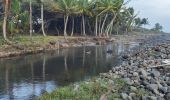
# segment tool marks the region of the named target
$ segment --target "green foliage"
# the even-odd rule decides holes
[[[163,26],[158,23],[156,23],[153,29],[150,29],[157,32],[161,32],[163,28]]]
[[[139,88],[138,91],[132,91],[130,90],[130,86],[128,85],[127,84],[124,80],[120,79],[116,79],[110,80],[112,79],[99,78],[98,78],[85,82],[78,83],[77,85],[72,85],[57,89],[53,92],[49,94],[50,93],[47,93],[40,97],[40,100],[65,100],[69,99],[80,100],[99,100],[102,95],[105,94],[106,94],[106,98],[108,98],[108,100],[112,100],[116,98],[119,99],[121,99],[120,93],[128,91],[133,92],[135,92],[137,96],[136,100],[138,100],[141,96],[150,94],[144,90]],[[111,92],[108,92],[109,91]]]

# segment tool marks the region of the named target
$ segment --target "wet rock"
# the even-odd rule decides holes
[[[60,43],[59,46],[65,48],[66,48],[70,46],[66,43]]]
[[[50,41],[49,44],[51,45],[55,45],[57,43],[54,41]]]

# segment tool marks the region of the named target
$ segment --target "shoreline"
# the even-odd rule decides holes
[[[3,49],[3,45],[0,49],[0,58],[7,58],[19,56],[26,55],[41,53],[55,50],[74,47],[88,46],[103,45],[108,43],[111,42],[115,41],[114,37],[110,38],[103,38],[87,37],[88,38],[84,37],[69,37],[67,40],[63,39],[65,37],[60,37],[59,40],[57,36],[53,36],[51,37],[55,39],[53,39],[49,40],[42,45],[34,43],[30,44],[29,43],[21,44],[22,45],[18,44],[15,44],[15,48],[13,45],[4,44],[5,46]],[[23,47],[22,50],[17,48],[21,48],[19,47]],[[44,38],[46,38],[45,36]]]
[[[170,78],[168,73],[162,73],[167,70],[167,67],[161,66],[161,70],[158,68],[149,68],[152,66],[157,66],[163,64],[161,61],[165,59],[170,59],[170,41],[165,39],[170,35],[165,36],[163,35],[157,36],[148,38],[143,41],[143,44],[136,49],[135,48],[136,52],[132,51],[130,52],[126,52],[121,56],[124,60],[121,65],[117,66],[115,66],[107,73],[101,73],[100,76],[90,80],[89,81],[81,82],[77,84],[72,84],[72,85],[57,89],[51,93],[46,93],[39,98],[43,100],[51,98],[56,99],[54,98],[66,99],[70,98],[71,99],[75,99],[76,96],[80,99],[84,99],[85,94],[89,92],[90,93],[87,97],[89,100],[89,98],[93,98],[102,100],[104,100],[100,98],[104,98],[109,99],[110,97],[119,99],[128,100],[134,100],[138,99],[145,100],[169,100],[170,98]],[[95,84],[96,85],[98,86],[97,91],[101,91],[96,93],[95,95],[90,95],[92,93],[91,89],[96,90]],[[84,90],[84,86],[90,90]],[[85,93],[81,94],[82,91],[85,91]],[[73,94],[69,92],[68,91],[68,90],[72,92],[73,92]],[[64,88],[65,92],[63,90]]]
[[[29,37],[24,37],[24,40],[20,40],[22,37],[16,41],[14,41],[14,45],[16,46],[9,45],[5,43],[0,47],[0,59],[4,58],[17,57],[15,56],[27,55],[41,53],[55,50],[60,49],[68,48],[72,47],[89,46],[104,45],[108,43],[112,43],[118,40],[119,37],[123,38],[122,42],[123,40],[128,46],[128,42],[136,40],[138,40],[134,38],[137,37],[140,39],[141,39],[142,35],[120,35],[116,36],[113,36],[109,38],[93,37],[68,37],[68,38],[66,41],[63,36],[62,38],[60,35],[59,39],[57,36],[50,36],[44,37],[40,36],[41,39],[39,41],[35,40],[35,42],[30,42]],[[18,42],[18,44],[15,44],[15,42]],[[20,44],[19,43],[19,42],[24,42]],[[43,45],[41,44],[43,41]],[[149,35],[146,36],[150,37]],[[47,40],[44,39],[48,38],[47,39]],[[34,39],[34,36],[33,37]],[[39,43],[36,43],[37,42]],[[21,48],[23,49],[20,49]]]

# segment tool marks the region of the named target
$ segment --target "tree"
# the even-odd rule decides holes
[[[148,19],[149,18],[143,18],[141,21],[141,25],[145,25],[144,26],[149,24]]]
[[[3,25],[3,36],[6,41],[8,41],[7,36],[7,22],[9,10],[10,0],[5,0],[5,4],[4,2],[5,6],[4,14]]]
[[[32,42],[32,35],[33,31],[32,24],[32,0],[29,0],[30,13],[30,17],[29,15],[30,19],[29,17],[30,30],[30,38]]]
[[[139,27],[138,28],[141,26],[141,20],[138,16],[138,18],[135,18],[135,27]]]
[[[53,8],[55,11],[60,13],[63,14],[64,18],[64,36],[66,40],[67,32],[67,26],[69,18],[71,14],[77,12],[74,10],[77,10],[77,6],[75,5],[76,3],[75,4],[76,0],[55,0],[55,2],[56,3],[52,4]]]
[[[46,36],[46,34],[44,28],[44,4],[43,6],[44,0],[41,0],[41,28],[44,36]]]
[[[83,32],[84,37],[86,34],[86,26],[85,23],[86,25],[85,20],[85,15],[91,15],[91,11],[89,10],[92,10],[88,8],[90,8],[89,0],[80,0],[76,3],[78,3],[78,7],[79,11],[78,9],[80,15],[82,16]]]
[[[152,30],[159,32],[161,32],[163,28],[163,26],[162,26],[158,23],[157,22]]]

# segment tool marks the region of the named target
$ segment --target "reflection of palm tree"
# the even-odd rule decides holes
[[[6,67],[5,74],[5,79],[6,91],[9,96],[9,67],[8,66],[4,66]]]
[[[67,55],[64,56],[64,61],[65,71],[68,72],[67,59]]]
[[[33,93],[32,93],[34,96],[35,92],[34,79],[34,67],[32,62],[30,62],[31,70],[32,83],[32,89]]]
[[[72,54],[73,66],[75,63],[75,49],[74,48]]]
[[[86,48],[84,45],[83,50],[83,68],[85,63],[85,58]]]
[[[98,54],[97,45],[95,49],[96,51],[95,50],[96,55],[95,53],[96,57],[95,56],[96,63],[96,67],[98,64]]]
[[[45,72],[46,68],[45,70],[46,64],[46,57],[44,55],[43,60],[43,68],[42,72],[43,70],[42,74],[43,80],[44,90],[46,90],[45,79]]]

